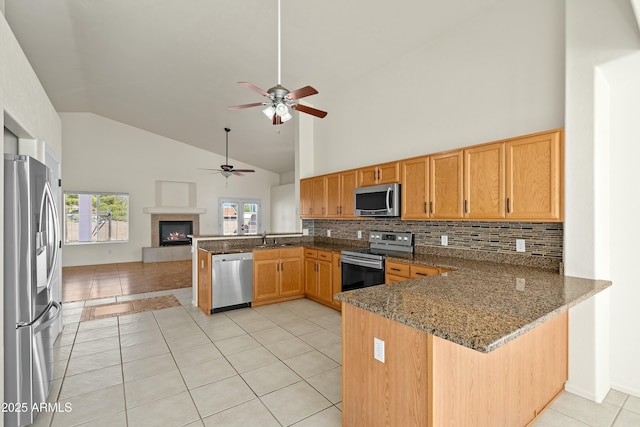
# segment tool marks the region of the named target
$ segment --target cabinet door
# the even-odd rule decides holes
[[[425,219],[429,217],[428,209],[429,195],[428,178],[429,180],[429,157],[423,157],[415,159],[407,160],[402,162],[402,219],[408,220]]]
[[[317,260],[314,258],[305,258],[304,260],[305,268],[304,266],[305,286],[305,294],[312,296],[317,296],[317,268],[316,264]]]
[[[351,171],[340,173],[340,187],[341,201],[340,212],[342,218],[355,218],[354,211],[355,213],[355,208],[354,203],[357,175],[355,170]]]
[[[431,197],[430,212],[431,219],[458,219],[463,217],[463,154],[462,150],[443,153],[430,156],[430,193]]]
[[[202,250],[198,250],[198,276],[197,280],[198,284],[198,306],[205,314],[210,315],[212,306],[211,273],[211,253]]]
[[[325,216],[326,212],[326,205],[325,182],[325,177],[321,176],[312,179],[313,187],[312,217],[317,218]]]
[[[302,271],[303,266],[302,263],[302,256],[287,258],[282,258],[280,261],[280,296],[302,295],[304,291],[302,280],[303,276]]]
[[[464,212],[466,218],[481,219],[496,219],[505,218],[505,164],[504,143],[496,143],[476,147],[464,150]]]
[[[326,176],[326,182],[325,180],[326,188],[325,187],[326,195],[326,199],[327,203],[326,214],[325,216],[328,218],[336,218],[340,217],[341,194],[340,193],[340,173],[336,173]]]
[[[357,186],[360,187],[374,185],[378,183],[378,166],[370,166],[368,167],[360,168],[357,172]]]
[[[512,140],[506,143],[506,153],[507,219],[562,221],[563,216],[561,187],[562,177],[562,135],[561,130]]]
[[[313,179],[301,179],[300,182],[300,217],[305,218],[311,217],[313,210]]]
[[[400,183],[400,162],[396,161],[396,162],[385,163],[378,166],[378,178],[377,183],[379,184]]]
[[[332,265],[330,261],[317,260],[317,282],[318,298],[327,303],[330,303],[332,299]]]
[[[279,259],[255,259],[255,255],[254,253],[253,272],[254,294],[253,299],[256,301],[266,300],[278,297],[279,295]],[[275,251],[267,251],[270,252],[278,252],[277,250]]]
[[[338,252],[334,252],[332,255],[332,306],[333,306],[339,309],[341,308],[341,301],[334,299],[333,295],[342,291],[341,279],[341,261],[340,256],[342,255]]]

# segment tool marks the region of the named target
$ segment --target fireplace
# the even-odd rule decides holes
[[[193,221],[185,220],[180,221],[159,221],[159,245],[162,246],[191,245],[191,239],[187,236],[193,234]]]

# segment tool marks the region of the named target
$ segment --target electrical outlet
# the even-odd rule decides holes
[[[331,237],[331,230],[329,229],[327,229],[326,232],[327,237]]]
[[[385,358],[384,341],[374,337],[374,358],[379,361],[383,363],[385,362]]]
[[[303,228],[302,231],[302,235],[304,236],[308,236],[309,234],[309,229],[307,228]]]
[[[516,239],[516,251],[519,252],[525,252],[526,250],[525,243],[525,239]]]
[[[448,246],[448,236],[446,235],[442,235],[441,238],[441,245],[444,246]]]
[[[362,238],[362,232],[363,231],[359,230],[357,232],[357,238],[360,239]]]
[[[525,289],[526,280],[523,278],[516,278],[516,290],[520,291],[524,291]]]

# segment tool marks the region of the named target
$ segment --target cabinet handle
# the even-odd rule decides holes
[[[424,205],[424,212],[426,215],[427,211],[427,203],[425,200]]]
[[[325,207],[322,207],[322,213],[324,216],[325,212]]]
[[[464,200],[464,213],[468,213],[467,204],[467,200]]]
[[[415,274],[421,276],[428,276],[428,274],[420,272],[416,272]]]
[[[284,269],[284,265],[281,261],[280,263],[280,271],[283,271]]]
[[[277,266],[277,271],[280,271],[280,264],[278,261]]]
[[[400,271],[400,269],[396,268],[390,268],[390,270],[395,271]]]
[[[510,198],[507,198],[506,201],[506,205],[507,213],[511,213]]]
[[[433,212],[433,202],[431,201],[429,203],[429,207],[431,208],[429,208],[431,215]]]
[[[380,181],[381,179],[381,172],[378,168],[377,173],[377,180]]]

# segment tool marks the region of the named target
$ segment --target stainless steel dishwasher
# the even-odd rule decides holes
[[[212,255],[211,259],[212,269],[211,285],[212,297],[212,312],[218,312],[238,308],[251,306],[251,302],[253,297],[253,252],[243,252],[241,253],[229,253]]]

